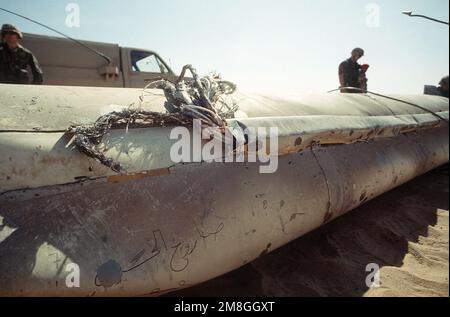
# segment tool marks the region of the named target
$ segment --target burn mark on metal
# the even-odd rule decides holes
[[[134,180],[138,180],[149,177],[153,177],[162,176],[170,174],[170,170],[167,168],[160,168],[162,169],[157,169],[138,173],[134,173],[125,175],[117,175],[109,176],[106,180],[110,183],[119,183],[126,182]]]
[[[367,137],[368,139],[374,136],[375,134],[376,136],[376,130],[372,130],[367,134],[366,138]]]
[[[98,286],[102,286],[106,288],[111,287],[116,284],[120,284],[122,277],[122,269],[119,263],[113,260],[109,260],[109,261],[101,265],[97,270],[97,275],[94,283]]]

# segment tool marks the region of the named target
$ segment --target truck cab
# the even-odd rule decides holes
[[[25,33],[21,45],[30,50],[37,58],[44,73],[44,85],[80,86],[142,88],[150,82],[161,78],[173,81],[177,77],[166,62],[156,52],[149,50],[134,48],[121,47],[117,44],[86,41],[79,41],[92,49],[102,53],[111,59],[110,63],[103,57],[69,39]]]

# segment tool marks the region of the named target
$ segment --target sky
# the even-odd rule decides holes
[[[156,50],[177,74],[184,64],[192,64],[201,75],[216,70],[225,79],[237,83],[241,90],[276,94],[321,93],[339,87],[337,71],[339,63],[349,57],[353,47],[363,47],[367,53],[360,62],[371,65],[367,75],[369,90],[382,93],[422,93],[424,84],[437,84],[442,76],[449,74],[449,27],[428,20],[401,15],[402,11],[409,10],[445,21],[449,21],[449,0],[271,0],[91,0],[0,0],[0,6],[39,21],[78,39],[115,43],[123,46]],[[50,30],[0,11],[0,23],[14,23],[24,32],[55,36]],[[66,6],[73,2],[79,6],[80,26],[66,25]]]

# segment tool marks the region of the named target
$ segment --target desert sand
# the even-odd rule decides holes
[[[449,296],[449,207],[448,164],[397,188],[371,201],[336,220],[237,270],[191,288],[168,294],[168,296],[350,296],[354,297],[393,296]],[[375,262],[380,268],[379,288],[371,288],[366,285],[366,265]]]

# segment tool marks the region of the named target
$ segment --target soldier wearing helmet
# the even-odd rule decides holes
[[[360,48],[355,48],[351,53],[351,57],[343,62],[339,66],[339,79],[341,88],[347,87],[362,88],[359,80],[360,75],[361,65],[357,62],[364,54],[364,50]],[[357,92],[361,92],[357,90],[341,89],[341,92],[351,93]]]
[[[0,83],[13,84],[29,84],[30,80],[28,72],[28,68],[30,68],[33,76],[31,83],[34,84],[42,84],[43,80],[42,71],[35,56],[28,50],[23,47],[19,44],[19,40],[23,39],[22,33],[15,26],[8,24],[3,24],[1,31],[0,56]]]

